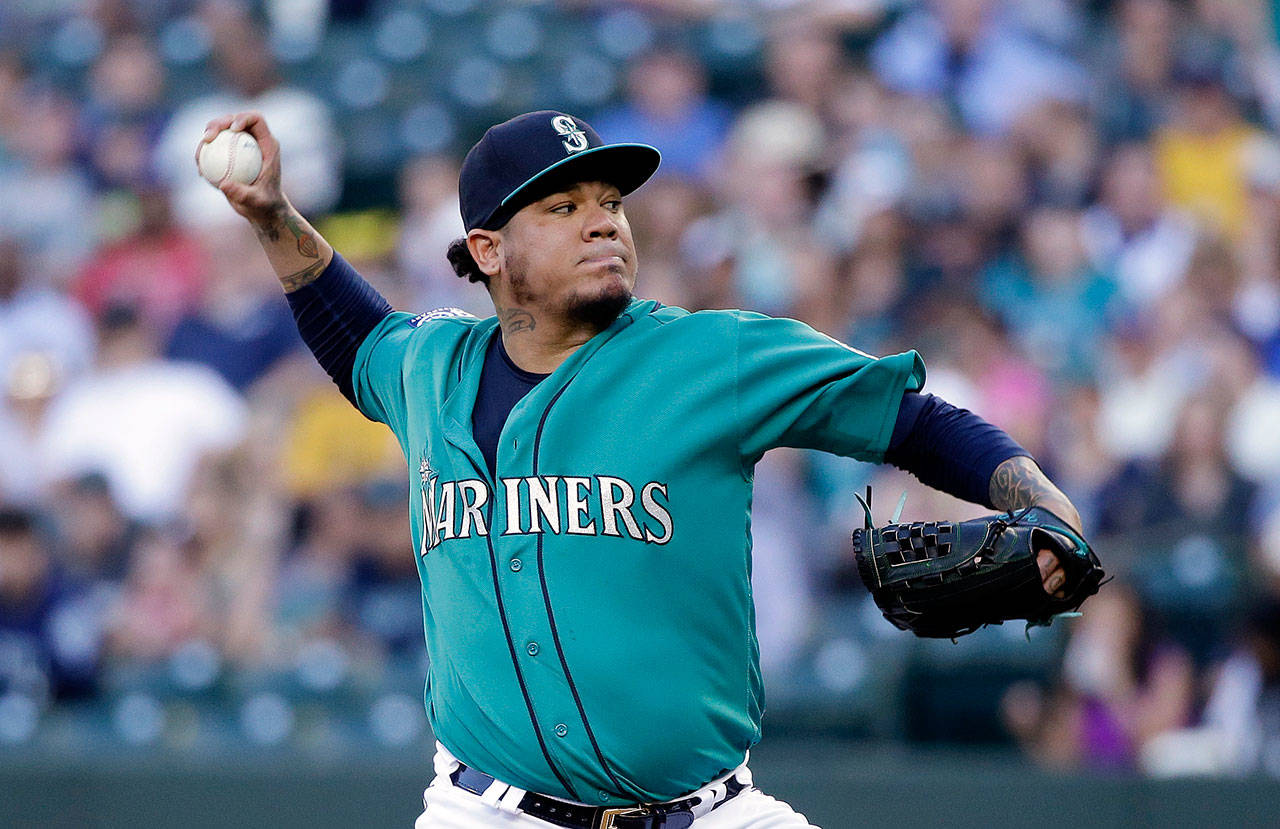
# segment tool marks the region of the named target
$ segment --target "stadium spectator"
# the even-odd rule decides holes
[[[1167,119],[1172,105],[1170,84],[1178,51],[1180,15],[1172,0],[1122,0],[1114,5],[1110,20],[1112,27],[1101,27],[1099,46],[1093,57],[1097,79],[1090,101],[1102,133],[1110,141],[1144,141]]]
[[[813,208],[809,177],[821,162],[823,133],[820,121],[800,104],[774,100],[755,105],[741,112],[730,133],[720,183],[721,211],[690,226],[686,252],[698,247],[697,266],[713,269],[722,263],[730,266],[731,279],[716,287],[729,293],[702,297],[709,307],[742,307],[769,313],[794,313],[794,306],[807,293],[822,295],[810,285],[833,276],[834,263],[801,262],[801,256],[823,254],[807,223]],[[820,268],[801,269],[809,264],[820,264]]]
[[[331,386],[323,375],[299,392],[297,403],[283,429],[283,444],[279,450],[287,487],[294,498],[306,502],[332,489],[360,485],[391,474],[404,473],[404,460],[397,443],[386,430],[359,415]]]
[[[395,253],[396,266],[408,282],[414,306],[455,307],[480,315],[488,301],[486,293],[479,284],[459,279],[445,257],[440,254],[453,240],[465,235],[459,208],[457,188],[458,164],[455,159],[436,156],[418,156],[407,161],[400,170],[398,181],[399,206],[401,214]]]
[[[784,677],[794,670],[796,660],[809,639],[815,617],[814,592],[817,572],[830,563],[804,543],[806,528],[813,525],[813,502],[806,492],[804,454],[796,450],[769,452],[756,469],[756,483],[776,494],[754,511],[752,520],[753,542],[752,590],[756,609],[762,673],[767,677]]]
[[[108,480],[101,474],[89,473],[80,477],[64,482],[53,499],[54,513],[51,517],[57,532],[57,550],[69,574],[84,584],[107,587],[113,590],[124,581],[141,528],[126,517],[112,497]]]
[[[1028,684],[1014,686],[1003,702],[1005,721],[1025,750],[1046,765],[1063,770],[1135,771],[1142,748],[1156,737],[1189,724],[1193,713],[1195,673],[1188,655],[1159,632],[1152,614],[1146,611],[1131,588],[1117,583],[1094,598],[1101,600],[1073,628],[1063,661],[1061,684],[1044,696]]]
[[[36,279],[24,244],[16,238],[6,238],[0,226],[0,378],[9,378],[14,368],[14,363],[25,355],[36,353],[45,354],[59,379],[72,378],[84,373],[90,366],[94,357],[94,342],[91,322],[80,305],[68,298],[66,294]]]
[[[25,280],[33,287],[44,286],[63,288],[94,250],[96,227],[84,218],[94,215],[95,200],[89,176],[75,162],[75,103],[61,94],[28,80],[17,90],[15,106],[21,114],[14,117],[4,136],[13,161],[0,167],[0,225],[6,237],[18,239],[26,248],[30,274]]]
[[[202,457],[193,474],[184,507],[186,546],[191,561],[200,569],[211,615],[220,622],[210,631],[209,640],[232,663],[241,666],[259,665],[271,643],[269,620],[273,578],[288,540],[289,506],[271,452],[254,453],[249,443],[226,452],[211,453]]]
[[[346,601],[353,591],[353,560],[364,539],[358,490],[351,487],[334,487],[317,494],[309,503],[299,543],[283,559],[272,586],[270,642],[267,651],[268,659],[288,664],[311,643],[356,643],[359,632],[352,629]]]
[[[351,627],[367,634],[381,654],[402,660],[417,656],[423,648],[420,613],[422,600],[415,555],[404,540],[409,537],[408,513],[405,509],[403,483],[397,478],[383,478],[366,483],[359,492],[359,514],[363,525],[360,541],[353,556],[349,591],[344,602]]]
[[[1091,269],[1080,244],[1080,217],[1076,211],[1059,208],[1040,208],[1025,218],[1019,252],[995,261],[982,276],[981,299],[988,312],[1001,318],[1021,348],[1038,366],[1062,379],[1079,381],[1094,374],[1100,357],[1101,340],[1115,311],[1115,286],[1109,275]]]
[[[1246,160],[1248,149],[1259,139],[1259,130],[1244,120],[1240,105],[1225,88],[1222,68],[1215,58],[1192,56],[1178,67],[1175,101],[1171,119],[1159,128],[1153,138],[1156,161],[1164,192],[1171,204],[1192,214],[1212,233],[1238,239],[1243,230],[1247,197]]]
[[[1044,452],[1036,457],[1052,471],[1063,490],[1077,507],[1086,526],[1101,527],[1100,515],[1107,503],[1104,488],[1118,473],[1116,460],[1107,450],[1097,431],[1100,394],[1096,385],[1084,384],[1059,392],[1057,404],[1050,417],[1051,423],[1045,434],[1047,439]]]
[[[973,225],[979,236],[980,248],[978,253],[986,262],[1012,252],[1023,232],[1021,225],[1034,204],[1030,173],[1013,143],[1005,140],[983,140],[970,137],[961,141],[953,150],[953,157],[962,160],[958,166],[953,165],[950,174],[955,180],[957,205],[965,221]],[[948,288],[962,295],[970,293],[965,286],[955,285]]]
[[[78,148],[86,168],[91,172],[98,189],[129,188],[154,181],[156,176],[155,148],[170,115],[169,99],[165,94],[166,75],[153,44],[142,35],[134,33],[123,36],[108,44],[89,71],[88,83],[89,93],[80,110],[78,129]]]
[[[666,176],[652,180],[630,198],[627,208],[629,219],[637,225],[650,228],[651,232],[636,240],[638,258],[644,262],[644,290],[655,296],[663,296],[665,302],[689,308],[711,307],[703,297],[702,284],[711,281],[709,275],[692,265],[694,238],[682,239],[690,227],[708,215],[713,207],[712,200],[704,185],[675,176]]]
[[[49,410],[39,443],[41,456],[54,482],[97,471],[108,478],[113,496],[131,519],[158,524],[176,518],[192,472],[203,453],[235,446],[243,434],[246,414],[243,401],[212,371],[202,366],[165,362],[157,356],[156,334],[133,306],[117,306],[102,314],[98,369],[70,385]]]
[[[29,79],[22,55],[11,46],[6,48],[0,48],[0,171],[15,163],[11,156],[19,119],[15,116],[22,106],[23,90]]]
[[[1203,719],[1203,730],[1211,740],[1213,771],[1224,771],[1243,776],[1261,771],[1271,777],[1280,777],[1280,605],[1274,596],[1257,603],[1250,611],[1232,653],[1214,672]]]
[[[1136,465],[1124,470],[1113,484],[1111,496],[1099,519],[1103,533],[1134,526],[1202,524],[1202,532],[1213,534],[1235,523],[1238,506],[1248,503],[1251,490],[1226,461],[1223,439],[1223,401],[1207,395],[1191,398],[1180,411],[1170,446],[1157,465]]]
[[[907,241],[909,230],[904,216],[897,211],[885,210],[867,217],[862,227],[858,246],[842,259],[831,301],[840,316],[844,340],[872,353],[893,353],[900,341],[899,321],[910,304]]]
[[[819,198],[818,210],[814,217],[814,226],[829,249],[846,254],[857,245],[868,224],[884,211],[894,208],[907,196],[913,172],[911,154],[905,131],[893,124],[893,107],[889,97],[873,77],[863,73],[848,73],[840,85],[839,121],[830,139],[831,146],[842,154],[835,160],[829,184]]]
[[[1275,428],[1275,417],[1280,408],[1280,379],[1263,371],[1256,351],[1242,338],[1236,340],[1236,347],[1227,358],[1239,363],[1230,367],[1240,373],[1239,387],[1230,411],[1225,436],[1229,460],[1233,468],[1246,478],[1262,487],[1280,480],[1280,434]]]
[[[301,343],[286,303],[269,277],[264,275],[256,243],[247,229],[239,226],[216,225],[203,232],[203,247],[218,254],[219,267],[209,267],[206,277],[203,272],[200,301],[192,305],[174,324],[163,350],[165,359],[202,364],[214,370],[238,392],[247,393],[255,383],[289,356],[300,351]],[[201,259],[202,269],[208,260]]]
[[[765,49],[765,82],[767,91],[777,99],[802,108],[821,122],[824,131],[832,128],[838,120],[834,107],[838,99],[830,93],[838,87],[848,68],[848,59],[837,32],[829,27],[815,25],[803,19],[793,19],[782,23],[768,40]]]
[[[1034,359],[1035,353],[1024,347],[1019,349],[1008,326],[1002,326],[997,316],[974,309],[959,308],[942,318],[954,321],[957,327],[951,353],[942,358],[940,368],[949,367],[960,371],[973,387],[973,392],[961,396],[969,406],[1006,431],[1025,448],[1040,459],[1046,444],[1050,415],[1057,402],[1052,374]]]
[[[204,0],[196,11],[212,39],[212,60],[220,85],[211,92],[178,106],[160,140],[161,175],[173,192],[175,214],[182,225],[203,227],[231,219],[220,194],[192,172],[193,161],[191,135],[200,135],[208,121],[219,113],[254,109],[264,113],[280,143],[284,170],[288,170],[283,184],[295,206],[306,215],[324,214],[336,205],[341,189],[341,145],[328,102],[282,78],[263,33],[242,7],[217,0]]]
[[[0,654],[0,688],[38,698],[47,693],[60,700],[84,697],[95,693],[101,657],[102,634],[101,626],[102,608],[95,606],[94,598],[58,568],[37,514],[29,510],[0,506]]]
[[[193,553],[188,536],[177,526],[146,530],[140,539],[119,599],[108,618],[107,645],[109,654],[119,662],[144,666],[162,664],[186,644],[213,640],[222,623],[215,614],[211,579]]]
[[[1081,208],[1085,206],[1092,194],[1102,158],[1100,137],[1085,107],[1056,100],[1048,100],[1025,113],[1012,127],[1010,138],[1021,154],[1029,172],[1030,187],[1036,202],[1061,207]]]
[[[1167,629],[1202,665],[1219,656],[1235,617],[1243,608],[1249,529],[1243,518],[1257,488],[1241,476],[1227,461],[1224,439],[1225,399],[1211,391],[1191,398],[1180,412],[1169,451],[1158,465],[1127,466],[1105,489],[1105,505],[1099,516],[1099,529],[1112,532],[1142,525],[1145,541],[1141,558],[1128,553],[1129,564],[1153,605],[1167,616]]]
[[[1221,319],[1215,319],[1203,298],[1189,285],[1182,285],[1166,294],[1146,316],[1122,321],[1113,328],[1107,343],[1107,355],[1100,369],[1102,399],[1097,430],[1109,453],[1121,460],[1154,460],[1164,453],[1170,442],[1178,415],[1188,400],[1214,376],[1214,354],[1203,346],[1232,336]]]
[[[10,367],[3,390],[4,396],[0,404],[0,502],[37,506],[50,497],[50,474],[39,451],[39,441],[51,400],[65,382],[57,363],[46,353],[32,352],[17,356]]]
[[[696,59],[687,53],[665,49],[643,54],[627,72],[627,99],[621,105],[606,109],[591,121],[597,132],[611,140],[624,140],[650,144],[660,150],[663,158],[662,175],[683,177],[703,183],[711,178],[731,122],[731,112],[725,104],[708,96],[706,70]]]
[[[911,10],[875,43],[871,55],[876,72],[889,88],[915,95],[943,98],[959,113],[967,127],[979,136],[990,137],[1005,134],[1022,114],[1048,99],[1083,102],[1088,78],[1082,68],[1052,46],[1028,33],[1012,10],[1013,4],[984,0],[931,0]]]
[[[1084,247],[1094,268],[1113,274],[1122,299],[1137,313],[1148,312],[1152,304],[1181,281],[1189,264],[1196,240],[1195,229],[1189,218],[1165,205],[1152,154],[1143,143],[1126,143],[1115,148],[1103,171],[1100,200],[1084,213],[1081,227]]]
[[[168,332],[180,318],[198,305],[209,265],[209,256],[196,235],[175,222],[169,193],[154,182],[140,184],[124,197],[132,202],[137,217],[120,228],[120,237],[106,242],[79,274],[72,288],[74,296],[94,317],[101,317],[110,306],[134,305],[159,332]]]

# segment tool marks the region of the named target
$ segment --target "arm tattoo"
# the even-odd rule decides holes
[[[506,309],[499,308],[497,313],[505,331],[512,334],[524,331],[533,331],[536,327],[536,321],[531,313],[520,308]]]
[[[318,258],[320,254],[315,237],[304,228],[301,218],[297,212],[289,209],[286,204],[272,210],[266,219],[262,224],[255,224],[255,229],[259,236],[273,243],[280,241],[282,227],[288,230],[295,238],[298,253],[307,258]]]
[[[317,258],[319,254],[318,246],[313,236],[304,229],[300,217],[295,211],[285,217],[284,222],[297,241],[298,253],[308,258]]]
[[[281,278],[280,281],[286,293],[291,293],[313,282],[324,272],[327,264],[322,261],[318,261],[301,270]]]
[[[284,204],[271,208],[262,221],[253,223],[254,229],[258,236],[272,242],[278,242],[280,237],[280,230],[288,211]]]
[[[1031,458],[1019,455],[1002,462],[992,475],[989,485],[989,499],[997,509],[1013,512],[1034,505],[1048,510],[1067,523],[1078,532],[1082,531],[1081,516],[1076,508],[1062,491],[1050,481]]]
[[[1007,460],[1000,464],[992,475],[989,485],[989,496],[992,502],[998,509],[1015,511],[1031,505],[1050,499],[1062,498],[1060,491],[1051,483],[1032,459],[1025,456],[1018,456]]]

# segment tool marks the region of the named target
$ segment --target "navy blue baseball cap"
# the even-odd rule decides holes
[[[489,128],[467,154],[460,170],[459,192],[462,217],[466,229],[498,230],[521,208],[565,185],[583,181],[604,181],[617,187],[622,195],[629,194],[650,178],[659,166],[661,155],[655,147],[637,143],[606,144],[585,121],[558,111],[544,110],[521,115]]]

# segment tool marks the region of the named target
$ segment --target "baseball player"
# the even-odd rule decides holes
[[[795,321],[739,311],[690,312],[633,296],[638,262],[622,199],[655,173],[660,153],[642,144],[605,144],[588,124],[565,113],[540,110],[489,128],[464,159],[458,184],[466,233],[447,253],[458,274],[487,286],[497,314],[484,320],[450,308],[418,314],[395,312],[295,210],[281,190],[278,145],[259,113],[238,113],[210,121],[203,141],[226,128],[250,131],[263,150],[263,171],[253,184],[220,184],[229,203],[252,224],[284,288],[303,338],[343,393],[363,414],[392,428],[410,467],[409,501],[430,662],[424,701],[439,746],[418,827],[544,826],[627,829],[806,827],[806,818],[753,787],[746,756],[759,737],[764,704],[752,607],[750,522],[753,466],[773,446],[807,447],[907,468],[928,484],[1002,510],[1042,505],[1079,527],[1077,511],[1014,441],[968,412],[920,392],[926,370],[915,351],[875,359]],[[1065,575],[1056,555],[1045,549],[1034,564],[1047,594],[1062,590]]]

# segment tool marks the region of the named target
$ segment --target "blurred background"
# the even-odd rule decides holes
[[[427,663],[404,493],[406,469],[390,433],[352,410],[302,346],[279,288],[251,232],[194,169],[193,151],[209,117],[260,108],[282,144],[285,189],[296,205],[398,308],[491,310],[484,289],[454,277],[443,251],[462,232],[455,186],[460,157],[487,125],[533,108],[558,108],[586,117],[606,139],[650,141],[665,154],[658,177],[626,201],[640,249],[640,295],[693,309],[736,307],[799,318],[866,351],[920,350],[929,366],[928,389],[999,424],[1026,446],[1076,503],[1114,581],[1089,603],[1084,618],[1048,629],[991,628],[954,643],[920,641],[887,625],[858,583],[847,542],[862,515],[852,495],[873,482],[884,510],[907,489],[906,519],[971,517],[984,511],[926,490],[902,474],[816,453],[773,451],[758,468],[754,527],[756,596],[769,705],[756,779],[827,826],[937,824],[940,803],[953,824],[1262,825],[1240,809],[1280,804],[1280,13],[1274,0],[655,0],[645,2],[431,0],[6,0],[0,4],[0,792],[0,825],[260,824],[410,825],[433,748],[420,701]]]

